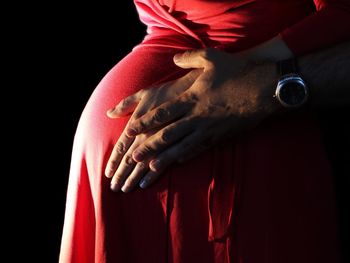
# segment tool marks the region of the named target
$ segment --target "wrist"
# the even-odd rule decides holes
[[[308,87],[299,72],[297,64],[297,59],[294,57],[284,60],[278,61],[276,65],[279,76],[275,93],[275,97],[282,106],[286,108],[292,109],[298,109],[303,107],[307,103],[309,95],[309,91]]]
[[[287,110],[275,99],[276,84],[278,83],[279,75],[276,69],[276,63],[271,61],[266,61],[261,63],[251,63],[252,67],[253,76],[252,80],[254,83],[255,88],[253,90],[256,94],[257,101],[256,105],[257,110],[263,115],[267,117],[271,115],[279,114],[284,112]]]
[[[262,82],[261,89],[258,90],[260,98],[260,104],[262,108],[262,112],[267,116],[272,115],[278,115],[304,109],[308,102],[309,92],[308,86],[298,72],[295,58],[290,59],[277,62],[266,62],[259,68],[260,80],[266,79],[269,81]]]

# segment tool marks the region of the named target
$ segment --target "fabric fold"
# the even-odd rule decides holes
[[[219,147],[215,149],[214,158],[213,177],[208,190],[208,201],[209,223],[209,230],[208,241],[223,241],[226,239],[232,228],[232,222],[235,215],[233,214],[235,201],[237,197],[237,189],[238,187],[233,169],[233,151],[232,147]]]

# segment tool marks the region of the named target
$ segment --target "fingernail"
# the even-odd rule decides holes
[[[117,192],[120,190],[120,186],[118,184],[112,183],[111,183],[110,187],[112,191]]]
[[[139,186],[143,189],[147,188],[149,184],[150,180],[150,178],[148,177],[143,177],[139,183]]]
[[[111,116],[114,110],[114,108],[110,109],[107,111],[107,116]]]
[[[180,61],[181,54],[175,54],[173,58],[174,62],[176,63]]]
[[[130,192],[131,188],[124,184],[122,188],[121,189],[122,192],[126,193]]]
[[[137,134],[136,130],[132,128],[128,128],[126,133],[127,133],[128,136],[133,137],[131,136],[136,136]]]
[[[111,178],[113,175],[113,170],[109,170],[111,169],[105,171],[105,175],[107,178]]]
[[[150,168],[154,171],[159,171],[161,167],[161,162],[158,160],[152,160],[150,163]]]

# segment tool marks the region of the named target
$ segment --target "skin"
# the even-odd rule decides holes
[[[230,54],[217,50],[211,49],[190,51],[174,56],[174,63],[178,66],[186,69],[190,68],[194,69],[184,77],[172,82],[166,83],[159,87],[140,91],[122,101],[107,113],[108,117],[115,118],[132,115],[124,131],[117,142],[112,152],[106,168],[106,176],[111,178],[111,189],[115,191],[121,190],[126,193],[138,186],[145,188],[152,184],[166,169],[172,163],[186,161],[214,145],[219,141],[227,139],[242,131],[256,127],[259,123],[272,114],[282,114],[285,110],[276,100],[273,96],[278,78],[274,61],[290,57],[292,53],[280,38],[275,38],[257,47],[237,54]],[[299,65],[307,82],[313,89],[313,105],[329,105],[349,102],[349,96],[338,96],[347,90],[346,86],[350,84],[345,72],[339,69],[349,68],[349,44],[341,47],[347,56],[339,56],[339,52],[333,50],[301,59]],[[323,62],[328,58],[330,65],[336,65],[338,69],[322,66],[318,63],[322,57]],[[338,83],[337,88],[330,89],[330,77]],[[330,74],[320,75],[320,70],[325,70]]]

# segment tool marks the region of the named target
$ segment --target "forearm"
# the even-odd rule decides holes
[[[319,52],[306,55],[298,58],[298,63],[300,72],[310,89],[310,96],[309,105],[314,108],[334,106],[341,106],[350,105],[350,42],[346,42],[335,46],[331,48],[323,50]]]
[[[297,57],[297,62],[300,74],[303,78],[309,88],[309,98],[307,108],[314,110],[330,107],[338,107],[350,105],[350,42],[346,42],[321,51]],[[277,71],[277,66],[275,61],[268,60],[259,64],[251,63],[246,69],[244,76],[243,75],[236,85],[248,86],[241,89],[247,92],[240,97],[248,97],[248,100],[257,102],[252,104],[251,112],[265,112],[266,116],[272,113],[283,113],[288,109],[281,105],[274,96],[278,80],[281,77]],[[236,100],[236,95],[231,100]],[[254,98],[259,98],[255,101]]]
[[[298,56],[326,48],[350,39],[350,31],[346,29],[350,22],[350,4],[349,0],[314,0],[317,11],[309,15],[295,24],[290,26],[289,28],[285,28],[279,35],[294,54]]]

